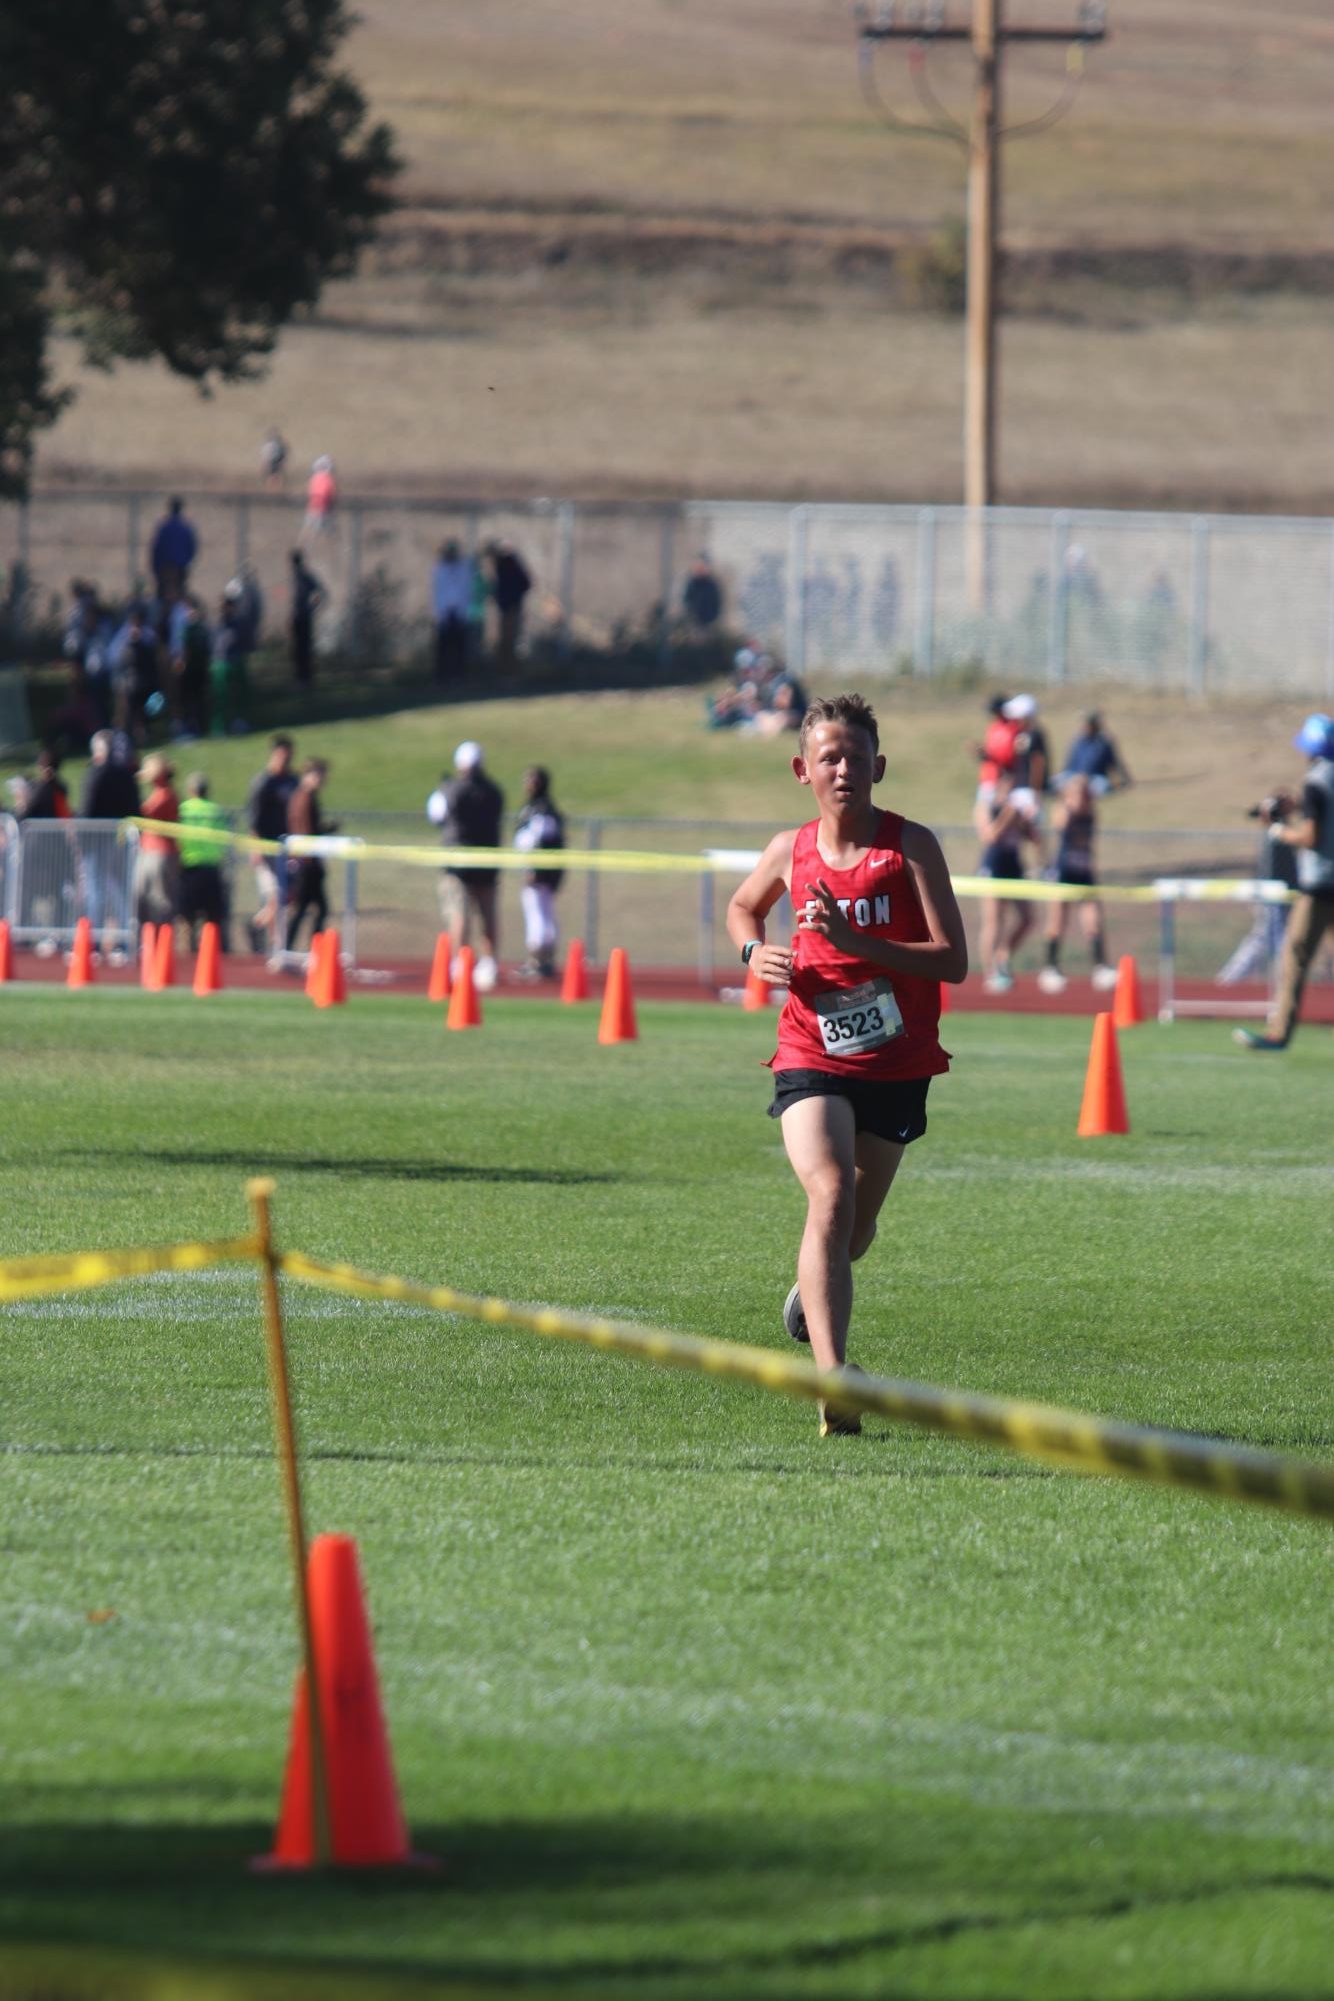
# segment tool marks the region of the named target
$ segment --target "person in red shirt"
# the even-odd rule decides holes
[[[778,1029],[772,1116],[779,1118],[788,1157],[807,1198],[807,1217],[783,1322],[794,1339],[808,1341],[821,1369],[844,1367],[853,1296],[852,1264],[868,1250],[905,1147],[924,1134],[929,1081],[948,1070],[950,1058],[939,1043],[940,983],[964,980],[968,959],[964,928],[940,846],[927,828],[876,805],[871,794],[885,772],[875,715],[860,695],[813,702],[805,715],[792,768],[798,783],[810,789],[819,818],[776,836],[727,908],[728,934],[763,982],[788,990]],[[799,918],[791,949],[767,941],[764,921],[786,890]],[[857,1416],[821,1403],[821,1436],[859,1431]]]
[[[175,837],[146,829],[141,832],[135,866],[134,891],[137,925],[175,922],[179,853]],[[141,810],[144,819],[161,822],[179,822],[179,801],[173,785],[174,767],[158,752],[144,759],[139,776],[146,793]]]

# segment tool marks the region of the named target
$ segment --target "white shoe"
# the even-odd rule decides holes
[[[477,961],[474,973],[474,985],[479,992],[490,992],[496,987],[498,975],[497,963],[493,957],[483,957]]]
[[[1094,968],[1091,978],[1093,987],[1099,991],[1108,991],[1116,987],[1118,979],[1117,970],[1108,965],[1100,965]]]
[[[1006,971],[998,970],[983,980],[983,990],[990,994],[1004,994],[1010,992],[1014,985],[1014,975]]]
[[[1048,966],[1041,969],[1037,976],[1037,984],[1042,992],[1054,995],[1064,992],[1069,984],[1066,978],[1056,967]]]

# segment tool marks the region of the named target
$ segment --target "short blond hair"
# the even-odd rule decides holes
[[[870,740],[874,751],[879,752],[878,726],[873,710],[861,695],[853,693],[830,698],[818,698],[809,705],[802,720],[799,738],[799,752],[805,756],[809,734],[817,727],[826,723],[835,722],[863,730]]]

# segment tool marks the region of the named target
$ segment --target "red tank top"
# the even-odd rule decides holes
[[[843,951],[818,932],[798,928],[793,939],[795,961],[791,984],[778,1024],[778,1048],[770,1066],[778,1070],[812,1069],[877,1080],[915,1079],[942,1074],[949,1069],[949,1057],[939,1043],[940,986],[937,980],[894,972]],[[856,867],[836,870],[818,853],[818,820],[797,830],[790,883],[794,906],[800,910],[817,878],[826,881],[856,932],[898,943],[925,941],[929,935],[911,874],[902,852],[902,815],[882,810],[872,846]]]

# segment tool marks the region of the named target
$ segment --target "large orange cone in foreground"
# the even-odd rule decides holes
[[[93,983],[94,973],[92,954],[92,934],[90,920],[85,916],[79,918],[76,923],[72,953],[67,975],[67,985],[72,988],[79,988]]]
[[[448,1000],[450,996],[450,946],[447,934],[441,933],[437,936],[428,988],[428,1000],[438,1003]]]
[[[165,921],[158,926],[155,940],[152,975],[152,987],[156,992],[176,986],[174,950],[174,928],[171,922]]]
[[[747,967],[745,984],[742,1000],[742,1006],[744,1011],[762,1011],[769,1007],[770,989],[753,967],[753,954],[752,963]]]
[[[583,942],[575,939],[568,948],[564,966],[560,998],[563,1003],[572,1004],[588,1000],[590,990]]]
[[[1102,1012],[1095,1017],[1092,1041],[1077,1135],[1081,1137],[1127,1134],[1130,1130],[1126,1108],[1114,1019],[1110,1013]]]
[[[1113,1018],[1116,1028],[1120,1029],[1142,1024],[1146,1020],[1135,958],[1129,954],[1119,958],[1116,986],[1113,1001]]]
[[[345,1867],[387,1867],[419,1861],[411,1852],[399,1801],[354,1540],[347,1536],[322,1535],[313,1540],[308,1561],[308,1585],[315,1671],[318,1682],[333,1864]],[[297,1674],[291,1739],[276,1839],[266,1866],[298,1869],[311,1867],[317,1861],[312,1790],[311,1704],[304,1667]]]
[[[340,955],[340,938],[337,929],[327,929],[317,935],[312,944],[312,960],[307,976],[307,992],[318,1009],[346,1003],[346,987]]]
[[[612,1044],[639,1039],[627,958],[623,948],[615,947],[609,959],[598,1038],[599,1044]]]
[[[952,1005],[949,986],[942,981],[939,985],[939,1012],[942,1016],[951,1010]]]
[[[145,990],[154,990],[154,979],[156,960],[156,925],[146,922],[141,926],[140,935],[139,968],[140,985]]]
[[[8,920],[0,919],[0,984],[11,982],[14,976],[11,930]]]
[[[474,954],[471,946],[463,946],[459,952],[446,1020],[446,1029],[457,1030],[480,1027],[482,1023],[482,1014],[476,991],[474,977]]]
[[[220,936],[217,924],[210,921],[204,925],[201,935],[193,982],[193,993],[198,997],[221,991],[223,986],[220,953]]]

